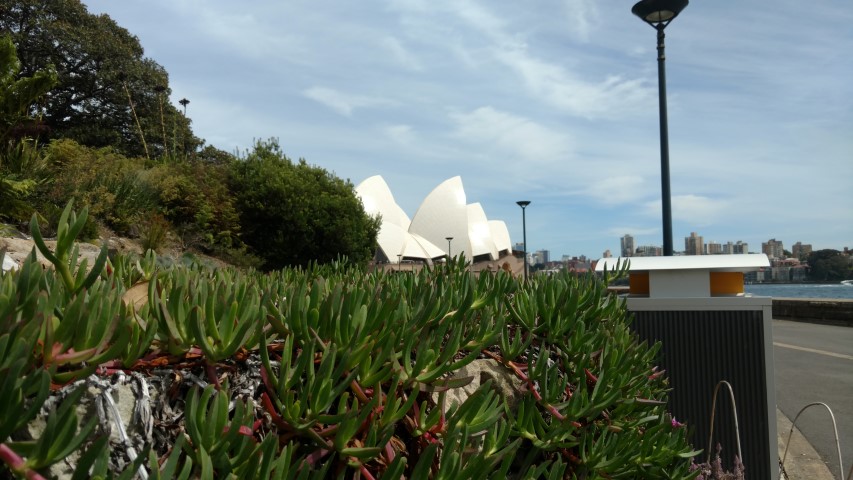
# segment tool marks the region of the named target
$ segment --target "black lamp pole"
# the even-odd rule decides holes
[[[662,209],[663,223],[663,256],[673,256],[673,248],[670,180],[669,161],[665,63],[665,38],[664,29],[688,4],[688,0],[642,0],[633,6],[632,12],[657,30],[658,69],[661,166]]]
[[[451,249],[451,242],[453,239],[453,237],[446,237],[446,239],[448,243],[448,250],[447,252],[448,256],[448,260],[449,262],[452,258]]]
[[[528,201],[517,201],[516,203],[522,208],[523,216],[523,245],[524,255],[523,259],[524,263],[524,280],[526,284],[528,277],[528,264],[527,260],[526,239],[526,207],[532,202]]]

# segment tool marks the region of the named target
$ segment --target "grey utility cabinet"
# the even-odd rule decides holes
[[[739,255],[722,255],[624,258],[599,260],[596,271],[615,268],[617,261],[629,261],[629,292],[625,297],[628,309],[633,315],[632,327],[642,340],[662,343],[659,360],[670,381],[669,410],[679,421],[687,423],[692,432],[691,439],[695,448],[714,451],[718,442],[723,448],[723,463],[729,470],[733,467],[737,444],[732,408],[727,390],[721,388],[717,398],[713,442],[708,446],[713,393],[718,382],[724,380],[732,385],[736,402],[742,452],[747,478],[778,479],[778,462],[772,340],[772,305],[770,297],[755,297],[744,294],[743,273],[770,266],[765,254],[743,254]],[[696,461],[705,461],[705,452]]]

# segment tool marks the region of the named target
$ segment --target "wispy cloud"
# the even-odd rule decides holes
[[[672,219],[698,227],[705,227],[719,223],[726,215],[733,203],[725,199],[718,199],[697,195],[675,195],[671,197]],[[645,213],[651,216],[661,216],[661,200],[656,200],[645,203]]]
[[[381,40],[381,44],[388,50],[396,61],[407,70],[418,71],[424,70],[420,62],[412,52],[404,47],[400,40],[392,36],[386,36]]]
[[[525,47],[518,47],[495,51],[495,57],[521,76],[527,89],[542,101],[560,108],[575,115],[589,118],[621,116],[632,112],[636,113],[647,106],[654,98],[654,89],[643,79],[627,79],[617,75],[610,75],[597,82],[582,80],[562,67],[536,58],[528,53]]]
[[[355,109],[359,108],[386,105],[391,105],[390,101],[385,99],[359,95],[348,94],[331,88],[315,86],[303,91],[303,95],[324,105],[332,109],[341,115],[350,117]]]
[[[411,145],[414,141],[414,135],[412,127],[409,125],[404,125],[393,125],[387,126],[382,129],[386,136],[388,137],[396,143],[402,145]]]
[[[467,113],[454,113],[449,116],[456,126],[454,137],[483,150],[489,151],[504,158],[509,154],[511,159],[522,159],[540,164],[547,164],[559,159],[569,153],[571,145],[568,137],[564,134],[556,132],[527,118],[496,110],[488,105]]]
[[[637,175],[622,175],[620,176],[605,176],[594,181],[585,189],[581,193],[607,205],[614,205],[632,203],[644,198],[645,179]]]
[[[565,0],[565,7],[569,21],[569,23],[574,27],[570,30],[575,33],[578,38],[585,42],[589,41],[591,32],[596,28],[599,21],[599,9],[597,0]]]

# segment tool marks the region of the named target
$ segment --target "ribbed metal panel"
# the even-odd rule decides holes
[[[765,343],[762,311],[635,311],[633,327],[642,340],[661,341],[660,366],[666,369],[672,389],[669,398],[669,409],[679,421],[688,423],[692,431],[691,441],[697,449],[715,448],[718,442],[723,448],[723,465],[731,470],[737,449],[733,416],[728,394],[722,388],[718,394],[713,446],[707,445],[713,392],[718,381],[727,380],[734,390],[740,424],[741,443],[747,478],[772,479],[770,470],[769,419],[765,357]],[[697,461],[704,461],[704,454]]]

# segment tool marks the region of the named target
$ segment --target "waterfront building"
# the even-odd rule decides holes
[[[691,235],[689,237],[685,237],[685,248],[684,255],[700,255],[704,254],[704,244],[703,237],[698,235],[696,232],[691,232]]]
[[[783,244],[781,241],[778,241],[774,238],[762,243],[762,253],[766,254],[770,259],[781,259],[785,258]]]
[[[460,176],[454,177],[440,184],[424,199],[413,218],[409,217],[396,202],[387,184],[381,176],[377,175],[365,180],[355,187],[356,194],[362,202],[366,213],[372,216],[380,215],[382,221],[377,239],[378,246],[375,256],[376,263],[399,263],[405,261],[415,261],[430,264],[449,255],[455,256],[462,255],[476,262],[489,260],[493,261],[511,254],[510,250],[511,242],[505,222],[488,219],[480,203],[468,204]]]
[[[621,257],[629,257],[633,256],[635,251],[635,246],[634,239],[631,235],[627,234],[622,237],[621,242]]]
[[[787,266],[775,266],[771,267],[772,273],[772,280],[775,282],[789,282],[791,279],[791,272],[792,268]]]
[[[803,259],[809,255],[813,250],[811,244],[803,244],[798,241],[792,247],[792,256],[799,259]]]

